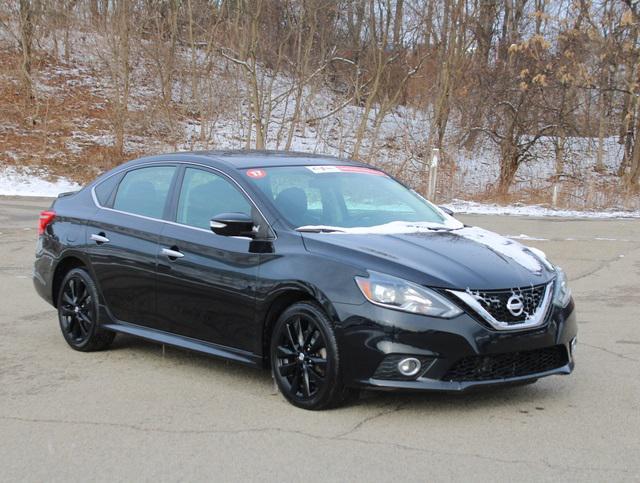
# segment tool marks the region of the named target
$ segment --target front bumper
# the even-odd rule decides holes
[[[336,332],[345,382],[352,387],[386,390],[425,390],[459,392],[474,388],[498,385],[523,383],[556,374],[570,374],[574,367],[572,342],[577,336],[577,325],[573,301],[564,309],[553,308],[542,327],[520,331],[499,331],[491,329],[466,313],[453,319],[446,320],[411,314],[383,308],[367,303],[360,305],[336,304]],[[416,377],[408,378],[386,372],[383,378],[379,378],[381,363],[399,355],[413,356],[424,362],[423,367]],[[544,354],[554,352],[554,357],[544,365],[523,365],[518,362],[519,355]],[[474,365],[462,377],[457,369],[465,361],[477,361],[477,371]]]

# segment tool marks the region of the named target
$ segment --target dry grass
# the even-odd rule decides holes
[[[4,73],[0,80],[0,155],[3,163],[20,167],[46,167],[51,176],[64,176],[79,182],[85,182],[95,177],[97,173],[115,166],[123,160],[114,152],[112,147],[90,141],[110,132],[108,100],[86,81],[86,76],[63,64],[59,63],[48,57],[39,58],[35,79],[37,94],[30,102],[26,102],[18,81],[18,55],[15,51],[0,50],[0,71]],[[134,157],[141,153],[128,153],[127,157]]]
[[[101,77],[99,72],[78,69],[76,65],[66,65],[50,57],[40,57],[34,70],[37,96],[31,103],[26,103],[18,81],[19,54],[13,49],[1,49],[0,55],[0,163],[21,167],[45,168],[49,176],[64,176],[80,183],[93,179],[96,175],[117,165],[126,159],[132,159],[179,142],[178,133],[171,134],[160,129],[163,115],[151,106],[144,110],[129,112],[128,135],[144,138],[144,150],[129,150],[123,157],[114,151],[110,118],[110,104],[103,88],[94,82]],[[563,181],[560,188],[556,207],[574,209],[640,209],[640,200],[636,193],[621,193],[617,178],[610,176],[586,176],[582,179],[571,178]],[[438,203],[456,198],[504,204],[518,203],[552,206],[552,185],[550,180],[540,180],[514,190],[504,197],[497,197],[491,184],[478,192],[466,192],[460,181],[455,163],[444,161],[440,166],[438,176]],[[425,173],[411,174],[395,165],[387,165],[388,170],[419,190],[426,187]],[[177,117],[186,118],[186,112],[180,112],[180,106],[176,106]]]

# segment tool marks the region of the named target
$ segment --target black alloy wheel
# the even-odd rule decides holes
[[[334,333],[330,322],[322,309],[313,302],[299,302],[286,309],[276,323],[271,342],[271,359],[273,374],[280,390],[286,399],[293,404],[304,409],[322,409],[338,405],[343,402],[351,391],[343,386],[340,373],[338,351]]]
[[[113,332],[101,330],[98,323],[98,294],[94,283],[90,276],[84,269],[77,268],[70,271],[64,278],[59,292],[57,305],[60,325],[61,330],[66,341],[73,348],[80,351],[93,351],[105,349],[112,342],[115,335]]]
[[[286,322],[280,335],[280,340],[277,349],[277,368],[280,376],[284,378],[288,384],[289,393],[295,397],[311,398],[325,385],[327,364],[327,354],[326,343],[321,333],[313,320],[307,314],[300,314]]]

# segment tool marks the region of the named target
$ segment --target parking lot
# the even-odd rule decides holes
[[[109,352],[86,354],[70,350],[59,333],[55,310],[38,297],[32,288],[31,273],[38,213],[49,205],[49,199],[0,198],[0,481],[98,480],[208,480],[223,481],[245,479],[293,481],[394,481],[473,480],[484,481],[545,480],[640,481],[640,220],[590,220],[544,219],[486,216],[460,216],[461,221],[520,238],[535,238],[521,241],[544,250],[552,261],[566,268],[577,305],[580,329],[575,371],[571,376],[546,378],[535,385],[462,395],[366,393],[348,407],[324,412],[308,412],[292,407],[276,392],[269,373],[120,335]]]

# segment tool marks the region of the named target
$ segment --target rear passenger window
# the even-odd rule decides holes
[[[94,190],[98,202],[101,206],[105,206],[109,207],[109,201],[112,200],[112,195],[118,183],[121,178],[121,174],[117,174],[108,178],[104,181],[97,185]]]
[[[186,168],[178,202],[177,217],[177,222],[183,224],[208,230],[210,226],[210,221],[215,215],[233,212],[251,215],[251,205],[239,190],[227,179],[211,172],[195,168]]]
[[[161,219],[163,214],[165,204],[169,191],[172,179],[176,169],[174,166],[157,166],[131,170],[125,175],[118,187],[113,208],[121,211]]]

